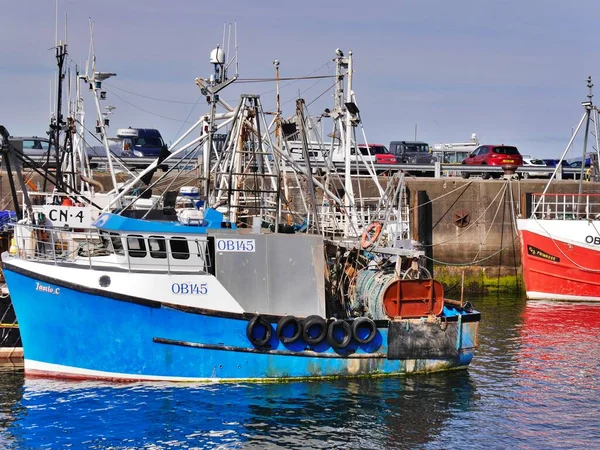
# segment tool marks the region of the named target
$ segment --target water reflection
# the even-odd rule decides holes
[[[255,448],[273,447],[296,448],[394,448],[419,447],[435,439],[453,416],[470,409],[476,397],[474,383],[466,371],[407,378],[345,380],[307,383],[211,385],[135,384],[123,385],[26,379],[21,396],[14,397],[13,420],[6,424],[5,438],[12,439],[11,448],[61,448],[65,447],[97,449],[112,448]]]
[[[586,447],[600,439],[599,412],[596,406],[600,398],[600,304],[568,304],[545,302],[529,302],[523,315],[524,325],[520,332],[522,343],[521,350],[518,355],[518,388],[522,401],[518,409],[512,412],[516,420],[528,421],[529,427],[523,430],[520,437],[526,439],[536,436],[541,446],[558,442],[569,442],[569,446]]]

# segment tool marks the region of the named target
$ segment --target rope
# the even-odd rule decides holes
[[[487,211],[494,203],[500,194],[503,193],[507,186],[505,183],[503,189],[499,190],[498,193],[490,203],[488,206],[476,220],[468,225],[468,226],[464,228],[462,232],[453,238],[443,242],[434,244],[422,245],[425,247],[432,247],[445,244],[453,241],[464,234],[468,230],[473,226],[484,216]]]
[[[454,266],[461,267],[467,266],[476,265],[491,258],[501,252],[510,247],[508,245],[479,260],[466,263],[450,263],[434,259],[434,258],[424,255],[425,258],[438,264],[450,266]],[[519,238],[515,237],[511,243],[511,246]]]
[[[492,226],[490,226],[487,232],[483,241],[483,243],[480,239],[479,248],[474,258],[475,261],[477,257],[478,257],[481,250],[483,244],[486,242],[490,232],[492,230]],[[498,207],[490,224],[494,224],[496,220],[497,215],[500,209],[500,205],[502,205],[502,202],[499,202]],[[504,190],[504,194],[506,193],[506,189],[505,188]],[[502,197],[505,198],[505,195]],[[506,188],[507,184],[505,187]]]
[[[473,182],[474,181],[470,181],[465,185],[461,186],[438,197],[422,204],[416,206],[412,208],[410,208],[410,211],[417,210],[417,209],[435,201],[439,200],[443,198],[448,195],[449,195],[458,190],[464,187],[466,192],[466,188],[468,188]]]

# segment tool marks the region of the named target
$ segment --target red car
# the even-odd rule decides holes
[[[358,147],[363,155],[367,156],[371,155],[375,156],[374,164],[396,164],[397,161],[395,156],[383,145],[379,144],[369,144],[368,149],[366,144],[359,144]]]
[[[462,164],[469,165],[482,165],[498,166],[511,165],[520,166],[524,163],[517,147],[501,145],[481,145],[461,162]],[[483,172],[481,174],[483,179],[496,178],[500,178],[502,174],[498,172]],[[469,178],[472,172],[462,172],[462,178]]]

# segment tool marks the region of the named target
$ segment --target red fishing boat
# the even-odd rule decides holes
[[[598,124],[598,109],[592,103],[592,78],[588,78],[588,101],[582,103],[585,111],[573,135],[542,194],[533,194],[532,199],[532,212],[529,218],[517,220],[521,249],[521,256],[527,299],[546,299],[572,301],[600,301],[600,194],[590,193],[583,193],[584,167],[583,161],[587,159],[586,149],[590,127],[595,125],[596,149],[600,148]],[[546,193],[561,169],[561,164],[584,122],[586,128],[578,194],[555,194]],[[589,154],[594,169],[593,173],[596,179],[600,173],[597,154]]]

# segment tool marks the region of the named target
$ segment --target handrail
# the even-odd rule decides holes
[[[186,239],[188,246],[187,259],[177,258],[182,255],[182,251],[172,251],[170,247],[170,236],[164,236],[165,246],[164,252],[160,251],[167,257],[152,257],[147,235],[143,237],[146,248],[146,255],[142,258],[136,258],[132,259],[127,240],[127,234],[120,234],[119,238],[123,243],[123,254],[118,254],[112,246],[109,235],[104,236],[99,230],[91,229],[80,231],[72,231],[54,227],[47,227],[29,224],[13,224],[15,244],[17,250],[15,256],[25,260],[51,263],[55,265],[64,264],[72,264],[91,269],[104,269],[119,268],[130,272],[143,271],[164,271],[168,273],[208,273],[212,263],[208,250],[208,240],[195,239]],[[47,238],[37,238],[46,232]],[[191,261],[194,269],[190,270]]]
[[[552,219],[567,220],[580,219],[595,220],[600,219],[600,194],[594,193],[585,194],[553,193],[538,194],[536,193],[532,195],[532,217],[540,219]]]

